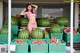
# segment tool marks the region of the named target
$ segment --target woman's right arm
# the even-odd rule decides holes
[[[19,14],[21,15],[25,15],[26,14],[25,10],[26,12],[26,8]]]

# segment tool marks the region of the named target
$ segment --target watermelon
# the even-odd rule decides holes
[[[0,31],[1,34],[8,34],[8,28],[6,27],[2,27]]]
[[[20,25],[23,26],[27,26],[27,25],[29,21],[26,17],[22,18],[20,21]]]
[[[44,35],[43,30],[39,29],[41,28],[37,28],[33,30],[32,33],[32,38],[35,39],[42,39]]]
[[[45,39],[49,39],[50,37],[48,32],[46,31],[44,31],[45,35]]]
[[[29,32],[25,29],[24,29],[20,31],[18,35],[18,38],[21,39],[28,39],[29,37]]]
[[[62,31],[61,26],[57,24],[52,24],[50,28],[50,32],[53,33],[61,33]]]
[[[80,34],[80,27],[78,27],[77,29],[77,33],[78,31]]]
[[[50,26],[50,21],[49,20],[45,18],[40,18],[42,19],[39,19],[37,23],[38,23],[38,26],[42,27],[46,27]]]
[[[69,26],[69,19],[64,17],[57,17],[55,23],[56,23],[62,26],[64,25],[65,27]]]
[[[18,19],[13,16],[11,16],[11,25],[18,25]]]

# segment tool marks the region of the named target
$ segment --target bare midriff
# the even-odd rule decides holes
[[[37,24],[36,21],[35,17],[33,16],[29,18],[29,23],[33,24]]]

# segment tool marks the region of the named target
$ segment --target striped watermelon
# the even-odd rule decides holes
[[[69,26],[69,19],[64,17],[59,17],[57,18],[56,19],[56,23],[62,26],[66,26],[65,27]]]
[[[25,29],[24,29],[20,31],[18,35],[18,38],[21,39],[28,39],[29,37],[29,32]]]
[[[49,33],[46,31],[44,31],[45,35],[45,39],[49,39],[50,37]]]
[[[42,18],[38,20],[38,26],[42,27],[46,27],[50,26],[50,21],[46,18]]]
[[[37,28],[33,30],[32,33],[32,38],[35,39],[42,39],[44,35],[43,30],[39,29],[41,28]]]
[[[23,26],[27,26],[29,20],[25,17],[20,20],[20,25]]]
[[[52,26],[51,24],[50,31],[52,33],[61,33],[62,31],[61,26],[57,24],[53,24]]]
[[[11,25],[18,25],[18,19],[13,16],[11,16]]]

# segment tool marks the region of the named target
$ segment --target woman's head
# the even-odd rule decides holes
[[[31,4],[27,4],[26,7],[26,11],[31,11],[33,14],[33,6]]]

